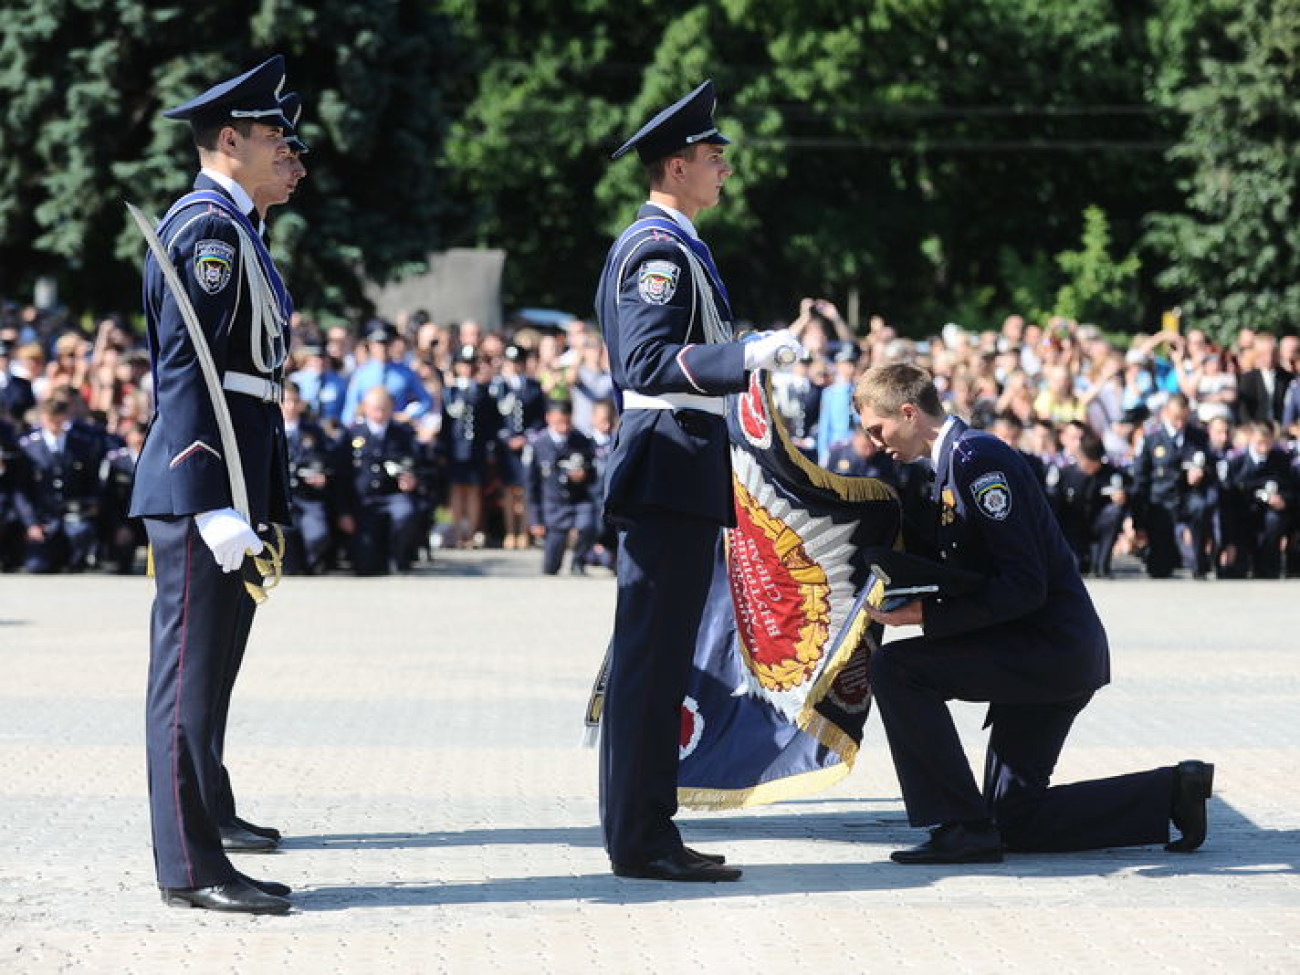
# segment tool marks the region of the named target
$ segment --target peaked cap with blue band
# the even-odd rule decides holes
[[[298,134],[297,128],[302,112],[302,96],[296,92],[287,92],[279,100],[283,116],[289,124],[285,131],[286,140],[291,150],[301,155],[310,152],[309,148]]]
[[[712,80],[706,80],[689,94],[660,112],[610,156],[616,160],[634,148],[643,163],[650,163],[698,143],[730,144],[730,140],[719,132],[713,118],[716,101]]]
[[[263,63],[239,76],[217,84],[184,104],[168,109],[162,113],[165,118],[188,121],[196,128],[228,121],[244,120],[291,129],[291,125],[283,110],[279,95],[285,81],[285,61],[283,55],[274,55]]]

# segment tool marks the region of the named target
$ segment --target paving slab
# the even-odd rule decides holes
[[[439,552],[435,564],[399,578],[288,578],[259,613],[231,715],[227,755],[244,816],[286,830],[282,853],[237,858],[241,870],[295,887],[293,915],[259,919],[163,907],[153,882],[145,795],[143,705],[151,582],[139,576],[0,576],[0,971],[11,972],[819,972],[1300,972],[1300,586],[1295,582],[1146,581],[1131,574],[1090,584],[1112,639],[1114,680],[1083,713],[1062,756],[1057,781],[1113,774],[1198,757],[1217,763],[1209,843],[1193,856],[1150,847],[1059,855],[1010,855],[1002,865],[903,868],[888,861],[890,850],[913,842],[878,721],[873,716],[856,770],[832,790],[793,803],[681,818],[688,841],[745,866],[744,880],[732,885],[672,885],[610,876],[597,829],[596,753],[580,747],[582,707],[608,636],[615,588],[609,575],[541,577],[534,552]],[[981,708],[955,706],[973,763],[982,761]]]

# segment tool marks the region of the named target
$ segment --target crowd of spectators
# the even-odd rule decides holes
[[[1039,474],[1086,571],[1107,574],[1114,554],[1139,556],[1151,575],[1258,577],[1300,574],[1300,455],[1300,337],[1240,331],[1228,345],[1217,345],[1196,328],[1117,337],[1063,318],[1037,323],[1009,314],[999,330],[971,331],[950,323],[922,342],[905,337],[878,315],[854,332],[831,301],[807,298],[790,323],[808,353],[793,369],[773,376],[773,395],[794,444],[811,460],[837,473],[877,475],[898,486],[906,504],[914,473],[898,468],[855,429],[851,390],[856,376],[871,365],[908,360],[931,370],[950,411],[1016,445]],[[290,429],[292,480],[304,499],[291,568],[300,572],[405,570],[440,547],[539,546],[539,516],[528,475],[534,438],[545,434],[548,401],[568,402],[572,427],[591,441],[597,481],[617,423],[607,359],[598,331],[580,318],[553,325],[517,320],[498,333],[470,321],[443,323],[417,311],[391,320],[323,327],[300,313],[293,320],[286,417]],[[131,469],[151,413],[149,357],[141,336],[113,315],[88,328],[58,314],[6,302],[0,315],[0,562],[6,571],[141,570],[141,535],[126,516]],[[608,565],[611,539],[602,535],[585,558]],[[390,424],[404,435],[387,438]]]

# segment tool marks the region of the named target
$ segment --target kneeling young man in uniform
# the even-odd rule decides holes
[[[929,841],[891,855],[899,863],[999,862],[1004,850],[1061,851],[1165,843],[1168,850],[1190,852],[1203,843],[1214,766],[1197,761],[1106,779],[1049,787],[1049,780],[1074,718],[1110,677],[1107,638],[1065,539],[1030,468],[1015,449],[945,413],[929,374],[911,365],[897,364],[873,368],[857,381],[853,403],[868,434],[904,464],[928,456],[935,469],[932,536],[908,544],[946,566],[977,573],[985,581],[969,594],[933,597],[887,612],[869,611],[874,619],[888,626],[921,625],[924,635],[885,644],[870,657],[870,678],[912,825],[933,827]],[[983,794],[974,780],[946,703],[953,699],[988,702],[989,740]],[[1171,819],[1182,837],[1168,843]]]

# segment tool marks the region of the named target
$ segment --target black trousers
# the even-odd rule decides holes
[[[1012,656],[999,653],[998,640],[1014,641],[1014,627],[1002,626],[953,638],[931,640],[921,637],[889,643],[870,657],[872,695],[883,722],[911,825],[921,826],[994,818],[1009,850],[1063,851],[1167,842],[1174,773],[1172,767],[1053,787],[1050,779],[1072,723],[1091,698],[1091,693],[1060,697],[1035,687]],[[982,794],[967,761],[947,704],[949,700],[990,701],[987,724],[990,732]]]
[[[192,517],[145,518],[146,531],[153,549],[156,591],[152,612],[146,714],[146,743],[152,837],[158,884],[164,887],[198,887],[224,883],[234,878],[235,870],[222,849],[218,828],[220,808],[234,808],[221,755],[230,696],[253,614],[240,572],[224,574],[200,537]]]
[[[677,781],[682,702],[686,692],[697,635],[709,588],[720,531],[716,523],[658,511],[641,513],[621,531],[617,564],[618,592],[601,738],[600,771],[600,807],[606,849],[614,862],[636,864],[673,853],[683,844],[672,818],[677,810]]]
[[[543,573],[548,574],[557,574],[561,567],[570,529],[577,529],[571,560],[572,567],[584,566],[595,541],[597,530],[597,517],[595,506],[588,502],[574,504],[556,513],[545,522],[547,531],[544,539],[543,558]]]

